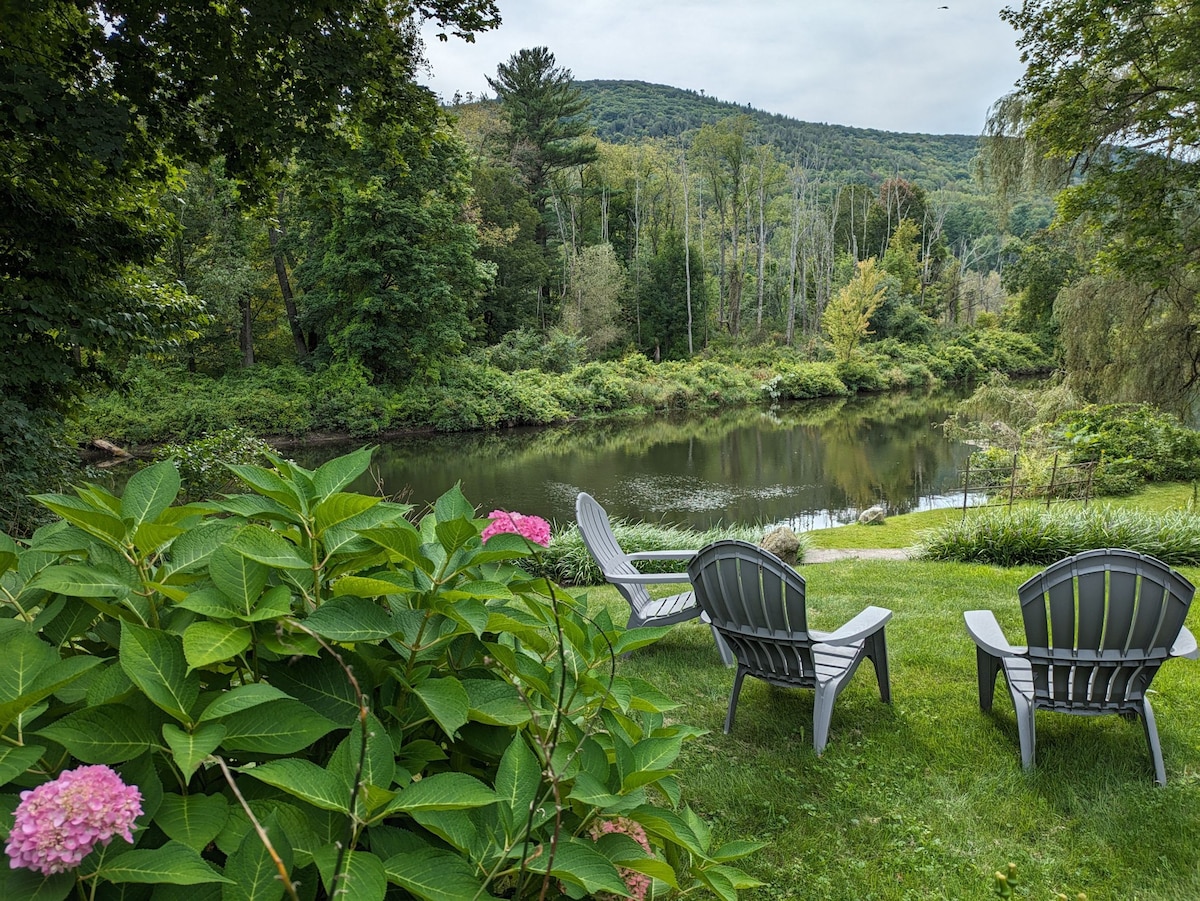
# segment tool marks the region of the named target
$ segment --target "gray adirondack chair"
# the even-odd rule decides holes
[[[684,572],[643,574],[633,565],[636,560],[686,560],[695,555],[695,550],[671,550],[625,553],[616,541],[608,515],[602,506],[589,494],[582,492],[576,498],[576,515],[578,527],[585,546],[599,566],[606,581],[613,585],[629,604],[631,611],[627,627],[671,625],[699,617],[702,613],[691,590],[658,599],[651,598],[647,585],[680,584],[690,581]],[[714,628],[713,635],[722,659],[728,665],[732,663],[732,655]]]
[[[1156,558],[1121,549],[1099,549],[1067,557],[1027,581],[1018,590],[1027,646],[1014,646],[1008,643],[991,610],[965,612],[966,627],[977,648],[979,701],[982,710],[991,710],[997,672],[1003,671],[1014,704],[1023,765],[1027,770],[1035,764],[1035,711],[1041,709],[1081,715],[1116,714],[1141,717],[1159,785],[1167,782],[1155,719],[1146,691],[1161,664],[1173,657],[1198,658],[1196,641],[1184,623],[1195,589],[1189,581]]]
[[[743,681],[747,674],[778,686],[814,689],[813,746],[818,756],[826,747],[834,703],[865,656],[873,661],[882,701],[891,701],[885,630],[892,611],[871,605],[831,634],[808,629],[805,580],[794,569],[765,549],[741,540],[721,540],[704,547],[689,561],[688,570],[699,603],[715,630],[726,640],[738,662],[724,727],[725,734],[731,730]]]

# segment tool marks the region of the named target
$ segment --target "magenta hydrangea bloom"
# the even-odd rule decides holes
[[[609,833],[622,833],[632,837],[652,857],[652,851],[644,827],[635,821],[625,817],[616,817],[612,819],[602,819],[594,821],[588,828],[593,840],[597,840],[603,835]],[[623,867],[618,867],[618,872],[626,884],[631,896],[637,901],[644,901],[652,881],[650,877],[637,871]],[[617,896],[602,891],[596,897],[602,901],[618,901]]]
[[[6,847],[12,869],[27,868],[48,876],[75,868],[97,844],[108,845],[114,835],[119,835],[132,844],[134,819],[142,813],[140,790],[136,786],[127,786],[115,771],[104,765],[91,765],[65,771],[56,779],[21,793],[21,800],[15,811],[14,822]]]
[[[551,531],[549,523],[544,519],[535,515],[525,515],[515,512],[496,510],[489,514],[490,523],[483,531],[481,537],[484,542],[497,533],[514,533],[546,548],[550,543]]]

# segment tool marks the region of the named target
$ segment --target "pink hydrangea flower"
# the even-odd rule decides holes
[[[625,817],[616,817],[612,819],[602,819],[593,821],[589,828],[593,840],[598,840],[602,835],[610,833],[620,833],[628,835],[640,844],[649,856],[653,854],[644,828],[638,823]],[[623,867],[618,867],[618,873],[625,882],[632,897],[637,901],[644,901],[652,881],[650,877],[640,872]],[[617,901],[617,896],[607,893],[599,893],[596,897],[602,901]]]
[[[6,847],[12,869],[24,867],[48,876],[75,868],[97,844],[108,845],[114,835],[119,835],[132,844],[133,821],[142,813],[140,790],[135,786],[127,786],[116,772],[104,765],[91,765],[65,771],[56,779],[21,793]]]
[[[490,523],[483,531],[481,537],[484,542],[494,535],[501,533],[514,533],[546,548],[550,543],[551,531],[549,523],[544,519],[535,515],[525,515],[515,512],[496,510],[489,514]]]

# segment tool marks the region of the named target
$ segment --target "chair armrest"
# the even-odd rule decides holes
[[[605,580],[613,584],[657,584],[690,583],[689,574],[682,572],[675,573],[629,574],[624,573],[604,574]]]
[[[884,627],[893,615],[891,610],[874,606],[869,606],[834,632],[820,635],[819,641],[823,644],[836,645],[850,644],[863,639]]]
[[[977,646],[996,657],[1021,656],[1026,648],[1011,645],[1004,635],[992,611],[988,610],[964,611],[964,619],[968,633]]]
[[[695,550],[662,550],[660,551],[649,551],[629,553],[625,555],[626,559],[631,561],[638,560],[690,560],[699,552]]]
[[[1198,649],[1197,641],[1193,635],[1186,627],[1182,627],[1180,633],[1171,649],[1170,654],[1173,657],[1182,657],[1195,660],[1200,658],[1200,649]]]

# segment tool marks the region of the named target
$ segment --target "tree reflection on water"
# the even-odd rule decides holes
[[[428,504],[456,482],[484,514],[497,507],[540,515],[561,525],[574,519],[574,496],[583,489],[597,497],[615,518],[665,522],[704,530],[718,523],[789,523],[798,530],[851,522],[863,508],[882,502],[892,514],[954,503],[956,476],[972,448],[945,436],[939,425],[950,415],[959,395],[940,393],[932,395],[894,395],[806,402],[782,407],[684,415],[660,415],[638,420],[449,435],[411,436],[380,445],[373,473],[388,494],[398,494],[416,505]],[[342,444],[291,449],[289,456],[310,468],[348,449]],[[353,489],[374,492],[375,481],[365,480]]]

